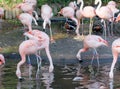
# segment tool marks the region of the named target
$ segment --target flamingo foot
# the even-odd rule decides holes
[[[52,66],[49,67],[49,71],[50,73],[53,72],[54,68],[53,64]]]
[[[46,32],[46,29],[43,29],[43,32]]]
[[[56,43],[54,39],[52,37],[50,40],[51,43]]]
[[[83,61],[78,53],[76,56],[78,58],[79,62],[80,63],[84,62]]]
[[[113,75],[114,76],[112,72],[109,73],[109,78],[113,79]]]
[[[83,61],[84,60],[79,60],[79,63],[82,63]]]

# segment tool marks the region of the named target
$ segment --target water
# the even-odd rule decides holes
[[[119,65],[116,66],[115,72],[115,76],[114,80],[109,80],[108,73],[109,73],[110,65],[109,63],[101,66],[99,71],[97,71],[97,66],[93,65],[93,66],[90,65],[86,66],[83,64],[81,64],[81,65],[77,63],[73,64],[65,64],[65,63],[62,65],[58,63],[59,64],[55,64],[55,69],[53,73],[48,73],[48,64],[44,63],[42,65],[41,69],[36,76],[37,68],[38,67],[34,64],[31,66],[29,66],[26,62],[26,64],[22,66],[21,71],[22,69],[22,75],[25,79],[25,80],[21,82],[19,81],[18,80],[15,74],[16,68],[16,66],[19,60],[7,59],[5,60],[7,60],[5,65],[0,67],[0,89],[120,89],[120,79],[119,75],[120,75],[119,69]]]

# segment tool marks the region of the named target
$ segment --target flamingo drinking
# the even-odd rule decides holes
[[[80,62],[81,60],[81,54],[82,52],[86,52],[89,48],[93,48],[94,50],[94,54],[92,60],[93,62],[94,55],[95,55],[99,56],[98,55],[96,48],[97,48],[103,45],[104,46],[108,46],[108,42],[101,37],[97,35],[89,35],[85,37],[83,43],[84,47],[78,51],[77,55],[76,56],[79,60]],[[99,65],[99,60],[98,62],[98,67]],[[97,59],[98,61],[98,58]]]

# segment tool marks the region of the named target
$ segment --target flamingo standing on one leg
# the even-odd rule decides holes
[[[81,4],[80,7],[80,13],[81,13],[83,17],[88,18],[90,18],[89,30],[89,34],[91,34],[92,30],[93,23],[92,18],[96,16],[95,9],[94,7],[90,6],[85,6],[83,9],[84,4],[83,0],[77,0],[77,5]],[[88,13],[89,13],[89,14],[88,15]]]
[[[32,31],[32,22],[34,19],[35,25],[39,25],[38,24],[34,17],[27,13],[21,13],[18,17],[18,18],[21,22],[23,25],[28,27],[29,31]]]
[[[43,29],[46,29],[46,25],[48,24],[50,29],[50,33],[51,41],[53,41],[53,37],[51,27],[51,23],[50,19],[52,18],[53,14],[52,9],[49,5],[45,4],[46,5],[42,5],[41,10],[41,16],[44,21],[43,24]]]
[[[114,77],[114,75],[113,71],[118,58],[118,54],[120,53],[120,38],[116,39],[112,44],[112,50],[113,60],[109,74],[109,77],[112,78]]]
[[[0,65],[5,64],[5,59],[3,55],[1,53],[0,55]]]
[[[80,62],[81,60],[81,54],[82,52],[86,52],[89,48],[93,48],[95,50],[94,54],[99,55],[98,54],[96,48],[97,48],[103,45],[108,46],[108,45],[107,41],[100,37],[101,36],[93,35],[89,35],[85,37],[83,42],[84,46],[83,48],[79,50],[76,56],[79,60]],[[93,62],[94,55],[93,56],[92,60]],[[98,67],[99,65],[99,60],[98,62]],[[97,59],[98,61],[98,58]],[[92,62],[91,61],[91,63],[92,63]]]
[[[105,20],[113,21],[113,14],[110,8],[106,6],[102,6],[101,8],[102,2],[101,0],[95,0],[95,5],[99,4],[98,5],[96,9],[96,14],[102,19],[104,23],[104,28],[105,38],[106,40],[106,27]]]
[[[25,34],[27,36],[31,39],[22,42],[19,47],[19,52],[21,57],[21,61],[17,64],[17,67],[16,74],[20,81],[21,80],[22,80],[21,72],[20,67],[25,63],[26,59],[26,55],[32,54],[36,54],[37,56],[37,51],[43,49],[45,49],[47,55],[50,63],[49,70],[49,72],[52,72],[54,68],[51,55],[50,54],[49,47],[49,43],[50,39],[49,41],[49,36],[45,33],[41,31],[37,30],[38,31],[35,30],[34,30],[30,32],[25,32],[24,36]],[[36,34],[40,33],[38,34],[40,35],[35,35],[35,31],[38,33]]]

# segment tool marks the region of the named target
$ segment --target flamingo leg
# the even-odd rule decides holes
[[[53,36],[51,28],[51,21],[49,21],[49,23],[50,35],[51,41],[53,41]]]
[[[83,24],[85,24],[83,22],[83,18],[81,19],[82,23],[82,36],[84,36]]]
[[[106,24],[105,20],[103,20],[104,26],[104,35],[106,41]]]
[[[36,54],[37,61],[38,67],[37,65],[38,68],[36,74],[36,78],[37,80],[38,76],[40,70],[39,70],[41,66],[41,64],[42,58],[38,55]]]
[[[21,60],[17,65],[17,67],[16,74],[20,81],[24,80],[23,79],[21,76],[21,72],[20,67],[25,63],[26,59],[24,54],[22,55],[21,53]]]
[[[85,52],[89,49],[87,48],[82,48],[84,49],[80,49],[77,54],[76,56],[80,62],[82,60],[81,57],[81,53],[84,52]]]
[[[93,58],[92,56],[91,66],[92,64],[95,56],[95,54],[97,58],[98,68],[98,70],[100,65],[99,61],[99,57],[96,49],[94,47]]]
[[[93,22],[92,18],[90,18],[89,30],[89,31],[90,36],[92,32]]]
[[[50,54],[49,47],[48,45],[45,49],[47,56],[49,60],[50,65],[49,68],[49,72],[52,72],[54,68],[52,58]]]
[[[113,71],[118,58],[118,53],[117,52],[113,52],[113,60],[109,74],[109,77],[112,78],[114,77]]]

